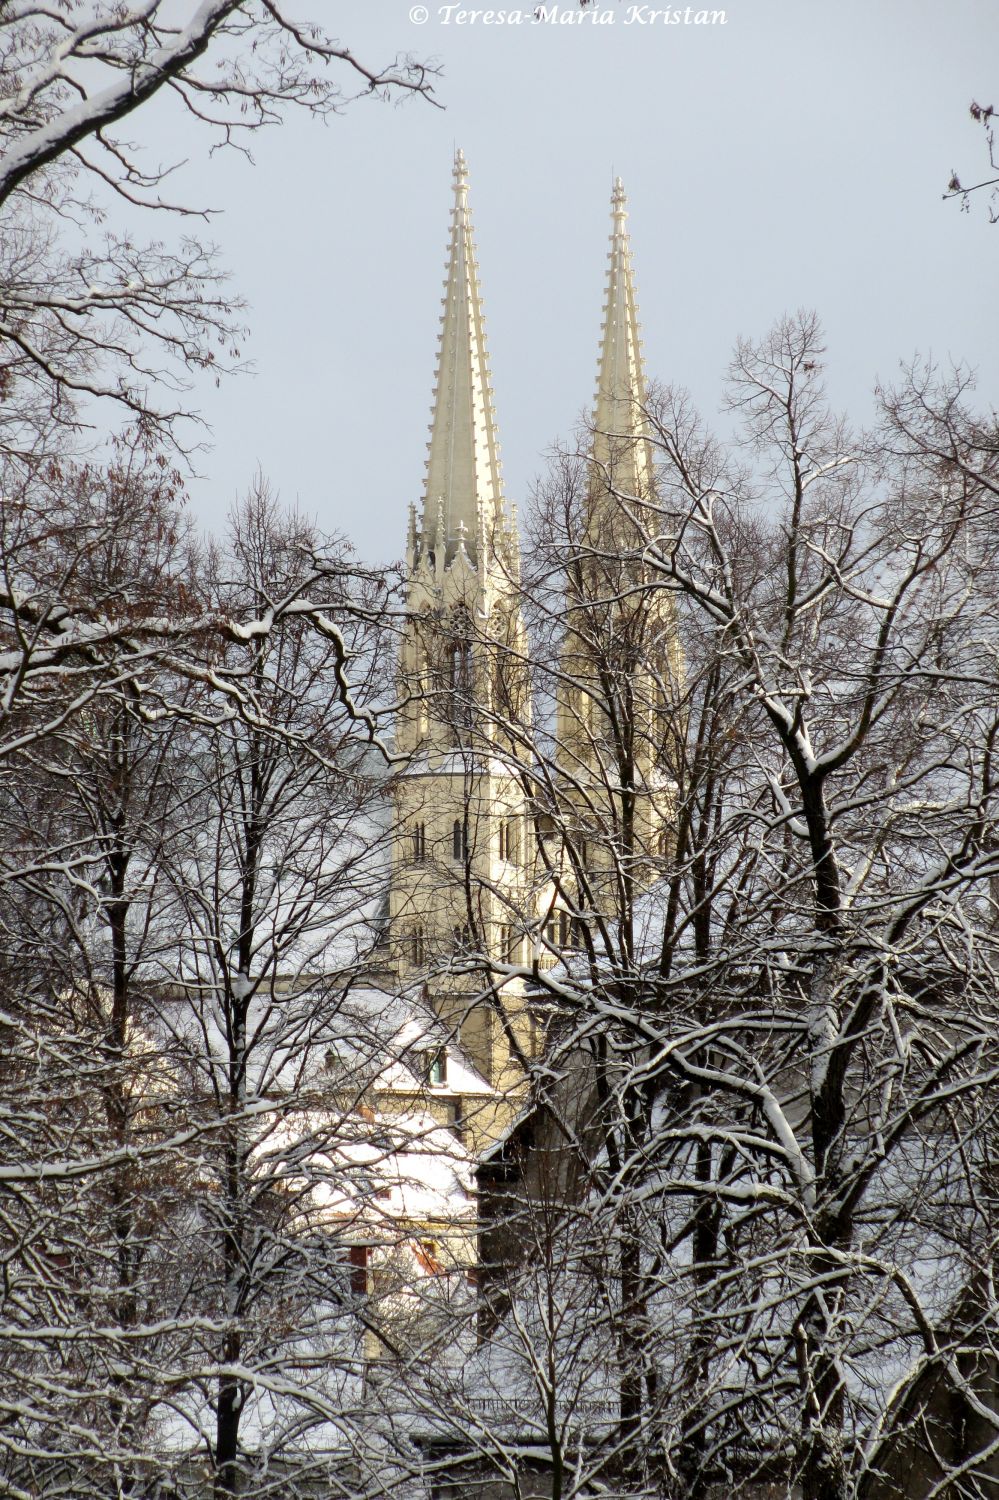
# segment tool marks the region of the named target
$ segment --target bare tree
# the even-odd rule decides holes
[[[341,704],[334,647],[316,640],[306,621],[292,619],[277,630],[228,648],[228,669],[240,677],[245,713],[193,727],[184,775],[184,811],[164,859],[173,891],[172,922],[178,941],[173,971],[164,968],[160,982],[176,999],[164,1008],[163,1025],[187,1057],[196,1108],[216,1123],[211,1150],[202,1147],[199,1239],[204,1243],[203,1273],[192,1287],[193,1306],[201,1304],[219,1333],[203,1354],[215,1376],[197,1383],[212,1412],[211,1460],[216,1494],[235,1494],[256,1447],[280,1457],[282,1421],[261,1433],[261,1390],[281,1388],[287,1402],[299,1377],[303,1384],[302,1410],[282,1419],[288,1433],[300,1432],[316,1370],[327,1388],[358,1373],[357,1325],[342,1285],[347,1248],[309,1207],[325,1176],[326,1196],[348,1193],[349,1149],[355,1139],[368,1069],[342,1081],[336,1100],[326,1062],[343,1041],[340,1005],[372,960],[379,894],[384,881],[383,829],[375,811],[380,775]],[[212,560],[213,588],[230,618],[257,617],[293,589],[319,546],[311,528],[294,518],[284,519],[266,490],[258,490],[234,516],[230,546]],[[349,626],[353,671],[369,696],[374,690],[379,643],[372,626]],[[193,1432],[204,1419],[197,1400],[188,1412]],[[343,568],[344,607],[354,584]]]
[[[127,472],[76,471],[55,526],[24,532],[25,551],[57,579],[78,620],[96,620],[100,652],[78,647],[29,678],[11,713],[12,737],[0,779],[8,837],[3,851],[4,1209],[0,1243],[5,1269],[0,1399],[5,1408],[4,1473],[13,1490],[49,1492],[71,1471],[79,1493],[151,1494],[164,1474],[193,1485],[206,1460],[223,1495],[268,1463],[322,1465],[299,1439],[312,1426],[345,1443],[356,1421],[371,1314],[352,1291],[351,1248],[385,1162],[414,1147],[412,1125],[376,1124],[363,1100],[391,1055],[393,1033],[351,999],[379,954],[385,758],[355,726],[375,706],[386,588],[260,491],[235,520],[231,549],[199,554],[190,544],[170,475],[138,463]],[[171,623],[153,646],[125,615],[141,592],[141,609]],[[214,628],[187,634],[177,624],[193,597]],[[327,588],[323,608],[295,606],[319,572]],[[67,666],[87,685],[65,712]],[[76,553],[63,548],[66,516],[86,539]]]
[[[21,731],[0,772],[6,836],[2,853],[5,1063],[3,1086],[6,1118],[4,1177],[9,1197],[2,1238],[6,1272],[5,1471],[13,1483],[48,1485],[63,1465],[90,1464],[94,1483],[109,1470],[119,1492],[129,1492],[142,1468],[144,1429],[157,1386],[155,1349],[170,1338],[149,1333],[162,1314],[163,1247],[181,1212],[178,1160],[169,1143],[183,1114],[172,1060],[156,1046],[149,1028],[156,1002],[145,979],[164,934],[156,920],[166,832],[176,814],[176,734],[181,720],[150,712],[154,699],[183,697],[185,685],[147,662],[144,677],[120,675],[110,650],[105,655],[104,691],[73,715],[64,713],[66,684],[51,684],[14,716]],[[72,511],[89,544],[77,557],[59,556],[77,601],[116,597],[122,607],[129,587],[146,589],[146,607],[169,613],[191,581],[195,560],[171,476],[133,453],[112,471],[83,470],[50,475],[50,492],[60,494],[63,513],[33,538],[36,553],[48,547],[57,557],[65,516]]]
[[[729,389],[745,438],[727,451],[709,441],[683,399],[664,393],[646,411],[658,462],[654,486],[637,487],[627,469],[599,474],[602,527],[594,534],[580,508],[594,487],[593,463],[559,460],[530,591],[549,703],[574,702],[576,723],[550,716],[524,746],[521,773],[538,806],[539,885],[569,920],[543,938],[551,959],[531,974],[550,1014],[547,1054],[536,1081],[536,1143],[575,1165],[558,1176],[615,1246],[620,1474],[625,1489],[659,1482],[695,1495],[726,1476],[799,1484],[809,1500],[955,1485],[982,1494],[991,1482],[999,1420],[989,1379],[992,1264],[997,1230],[981,1177],[989,1156],[995,1082],[995,580],[990,545],[997,459],[994,427],[967,410],[963,389],[914,371],[872,435],[854,434],[827,409],[821,385],[822,340],[814,319],[802,315],[736,352]],[[628,807],[667,795],[662,842],[624,837]],[[939,1440],[943,1402],[966,1414],[951,1446]]]
[[[122,133],[156,97],[199,121],[211,146],[247,150],[247,139],[293,107],[325,119],[361,93],[430,95],[428,70],[409,58],[370,68],[315,23],[296,23],[275,0],[215,0],[177,12],[158,0],[123,9],[115,4],[84,5],[74,2],[57,8],[29,3],[6,7],[0,21],[0,210],[4,227],[0,326],[4,445],[13,452],[66,441],[67,430],[93,420],[92,406],[110,403],[166,436],[175,434],[186,371],[221,368],[238,359],[237,299],[227,291],[212,247],[197,240],[189,226],[211,210],[173,194],[174,164],[153,161]],[[147,214],[185,226],[172,248],[158,237],[143,244],[132,231],[108,227],[103,245],[94,238],[93,227],[140,220]]]
[[[181,500],[181,477],[156,449],[135,440],[121,443],[116,461],[106,468],[41,460],[5,466],[8,487],[0,502],[0,761],[100,702],[136,692],[163,667],[169,678],[211,687],[215,716],[259,715],[260,709],[243,691],[243,663],[229,670],[225,647],[263,640],[286,619],[294,619],[328,646],[330,671],[342,704],[361,732],[388,759],[375,713],[356,704],[349,673],[350,646],[335,613],[342,596],[342,565],[316,553],[303,564],[285,595],[269,594],[259,617],[234,619],[223,604],[184,576],[184,558],[171,570],[167,554],[176,547],[180,518],[161,510],[146,560],[134,570],[116,554],[124,507],[134,498],[133,477],[142,472],[153,508]],[[373,604],[359,593],[350,602],[358,624],[384,613],[384,598]],[[108,487],[120,497],[118,514],[93,501]],[[150,712],[172,712],[155,687],[151,689]],[[132,516],[126,516],[125,535],[131,534]],[[369,575],[357,568],[358,581]]]
[[[996,156],[994,120],[996,111],[992,106],[982,106],[973,101],[969,109],[971,119],[985,131],[988,159],[988,176],[968,186],[963,185],[954,171],[951,176],[943,199],[960,198],[962,211],[970,211],[970,199],[972,194],[985,193],[989,203],[988,209],[989,221],[995,224],[999,219],[999,215],[993,205],[999,192],[999,161]]]

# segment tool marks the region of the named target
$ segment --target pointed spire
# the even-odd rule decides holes
[[[459,549],[459,527],[463,527],[464,549],[477,567],[481,538],[504,520],[498,444],[492,402],[484,324],[468,201],[468,170],[463,153],[458,150],[454,162],[454,199],[432,422],[422,520],[421,550],[434,552],[438,568],[449,564]]]
[[[627,209],[623,184],[619,177],[614,182],[611,204],[612,220],[611,246],[595,399],[593,457],[599,466],[612,468],[615,486],[637,493],[647,493],[652,469],[647,427],[643,412],[646,394],[629,234],[626,227]]]

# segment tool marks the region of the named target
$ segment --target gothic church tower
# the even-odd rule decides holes
[[[400,650],[397,748],[410,758],[397,784],[390,905],[391,940],[401,980],[416,983],[425,970],[433,976],[428,1000],[457,1034],[481,1073],[508,1101],[491,1124],[482,1118],[479,1129],[495,1134],[526,1084],[525,1065],[536,1044],[518,981],[489,986],[469,954],[486,952],[495,959],[519,962],[524,939],[516,918],[530,880],[528,834],[522,795],[505,756],[530,711],[521,664],[527,645],[518,607],[519,543],[515,519],[504,503],[483,316],[468,199],[468,173],[460,151],[454,165],[454,196],[425,487],[420,513],[411,505],[407,551],[407,622]]]
[[[646,411],[647,397],[624,188],[616,179],[611,202],[612,228],[591,437],[577,535],[570,540],[566,571],[565,630],[561,658],[564,685],[558,707],[558,737],[565,824],[570,831],[568,880],[582,909],[603,905],[602,891],[616,903],[654,877],[655,861],[666,853],[672,816],[671,783],[664,771],[664,730],[667,700],[681,670],[674,612],[667,593],[648,589],[650,579],[642,559],[645,535],[658,530],[654,464]]]

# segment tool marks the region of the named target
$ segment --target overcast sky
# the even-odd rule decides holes
[[[978,370],[982,404],[995,406],[999,387],[999,226],[989,226],[983,201],[968,216],[940,196],[953,167],[968,181],[985,172],[984,137],[966,116],[970,99],[999,104],[999,3],[977,0],[726,0],[724,26],[631,20],[628,0],[594,0],[614,21],[563,25],[522,23],[449,20],[432,0],[423,25],[410,20],[410,0],[303,0],[369,65],[407,51],[440,64],[436,109],[417,99],[396,107],[363,100],[326,127],[301,119],[256,139],[254,166],[224,154],[193,170],[195,190],[225,211],[212,230],[238,287],[249,302],[253,372],[201,393],[215,442],[191,488],[196,515],[215,527],[259,464],[284,497],[352,539],[372,562],[401,555],[408,501],[421,498],[455,144],[466,151],[508,497],[523,502],[552,442],[568,434],[594,388],[613,172],[626,185],[649,375],[688,386],[706,414],[717,411],[729,352],[736,336],[759,336],[783,311],[816,308],[828,334],[829,388],[837,403],[865,419],[875,379],[889,380],[915,352],[968,362]]]

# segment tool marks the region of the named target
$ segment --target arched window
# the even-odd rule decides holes
[[[453,824],[452,837],[452,850],[453,860],[457,862],[464,861],[467,857],[468,850],[467,835],[467,829],[461,820],[455,819]]]
[[[447,642],[445,654],[445,684],[447,691],[446,716],[456,743],[460,741],[461,733],[469,728],[472,722],[472,677],[470,644],[464,636],[458,634]]]
[[[450,642],[448,655],[449,663],[449,676],[451,688],[459,692],[467,693],[470,683],[470,648],[467,641],[459,639],[454,639]]]

